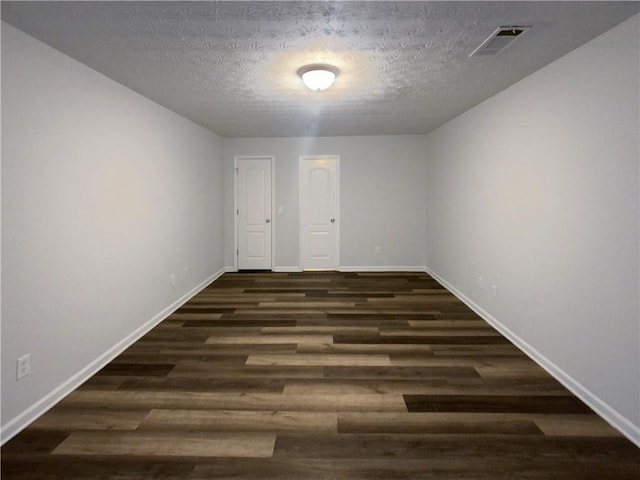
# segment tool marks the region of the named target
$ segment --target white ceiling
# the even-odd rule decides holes
[[[630,17],[639,10],[640,2],[345,2],[8,2],[2,1],[2,19],[149,98],[219,134],[230,137],[241,136],[365,135],[426,133]],[[532,29],[499,55],[469,58],[469,54],[499,26],[530,25]],[[341,69],[335,85],[325,92],[307,91],[296,74],[297,68],[310,63],[329,63]]]

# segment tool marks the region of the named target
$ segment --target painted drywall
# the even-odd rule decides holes
[[[426,166],[424,160],[424,136],[417,135],[395,136],[321,137],[299,138],[228,138],[224,140],[225,176],[225,260],[228,266],[234,265],[233,215],[234,209],[234,157],[244,155],[274,155],[276,168],[274,221],[275,233],[275,250],[274,267],[282,269],[299,269],[299,181],[298,162],[301,155],[338,154],[340,158],[340,268],[366,269],[385,269],[394,268],[407,269],[424,267],[425,218],[423,212],[426,196],[424,189]],[[380,253],[376,254],[375,247],[380,247]]]
[[[640,443],[639,262],[639,53],[638,48],[639,16],[634,17],[431,133],[427,138],[427,265],[431,271],[497,323],[548,368],[633,439]],[[493,297],[493,285],[497,286],[497,297]]]
[[[54,399],[113,354],[130,339],[167,313],[223,267],[223,139],[127,89],[4,23],[2,29],[2,430],[4,440],[46,409]],[[31,375],[16,382],[16,358],[31,353]],[[176,284],[171,288],[169,277],[174,274]]]

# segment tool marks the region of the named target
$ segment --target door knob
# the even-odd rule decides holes
[[[268,218],[266,220],[267,225],[268,224],[272,221]]]
[[[335,218],[331,217],[333,218],[330,219],[331,223],[335,223]]]

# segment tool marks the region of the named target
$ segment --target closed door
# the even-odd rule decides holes
[[[272,264],[272,158],[258,158],[236,157],[236,182],[237,266],[239,270],[245,269],[271,270]]]
[[[339,156],[302,156],[299,161],[300,183],[300,258],[301,267],[305,270],[338,270],[339,263]]]

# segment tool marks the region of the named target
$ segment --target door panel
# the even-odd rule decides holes
[[[265,235],[261,232],[247,232],[245,236],[246,242],[246,257],[253,260],[258,259],[258,260],[263,258],[266,256],[265,247]]]
[[[271,173],[272,163],[270,158],[236,158],[236,173],[237,179],[236,188],[237,242],[237,261],[238,269],[259,269],[270,270],[272,266],[271,244],[272,240],[272,208]]]
[[[324,259],[328,260],[330,257],[331,248],[332,248],[330,241],[330,235],[326,232],[312,232],[310,233],[309,256],[314,259]]]
[[[244,173],[245,177],[245,208],[246,212],[245,216],[246,224],[255,226],[264,224],[266,211],[265,198],[265,170],[261,164],[256,166],[247,166]]]
[[[339,210],[338,179],[339,172],[338,167],[339,158],[335,156],[300,157],[300,242],[301,268],[309,270],[336,270],[339,265],[339,226],[337,214]]]

